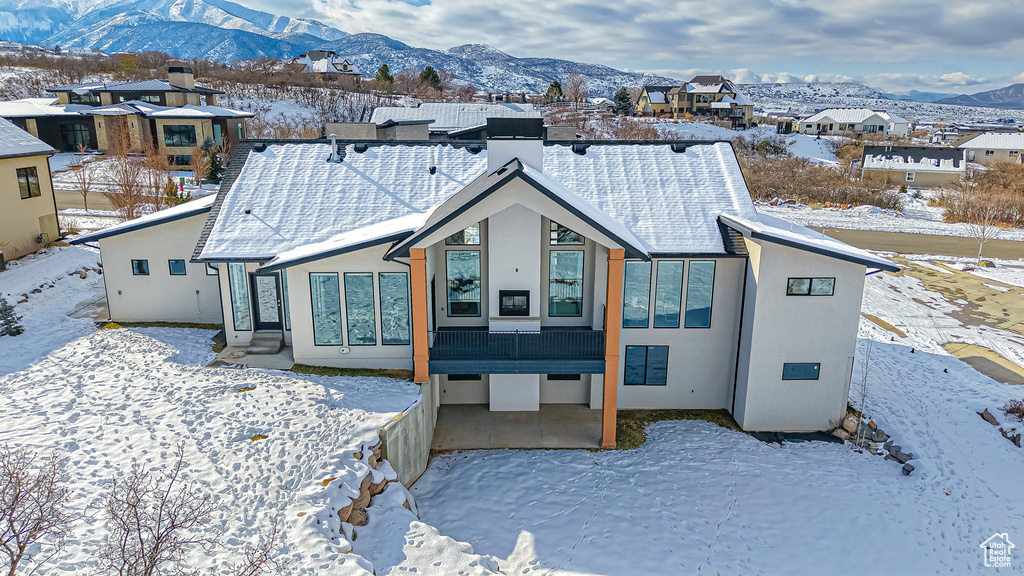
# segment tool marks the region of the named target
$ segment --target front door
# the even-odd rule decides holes
[[[251,280],[255,313],[255,330],[283,330],[280,282],[278,273],[252,273]]]

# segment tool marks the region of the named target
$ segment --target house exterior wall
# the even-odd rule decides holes
[[[622,328],[620,334],[620,354],[618,396],[618,409],[730,409],[732,401],[744,273],[746,265],[745,257],[729,258],[655,259],[652,264],[651,294],[649,301],[649,320],[647,328]],[[683,328],[689,262],[714,260],[715,264],[710,328]],[[653,318],[658,263],[680,261],[685,262],[682,285],[680,328],[653,328]],[[668,346],[668,373],[666,386],[624,385],[626,346]]]
[[[180,125],[189,125],[195,127],[196,135],[196,147],[201,146],[207,137],[214,138],[213,120],[204,119],[157,119],[155,123],[157,127],[156,141],[160,151],[165,154],[170,155],[192,155],[192,147],[170,147],[165,145],[164,127],[171,125],[175,126]]]
[[[965,158],[987,166],[1002,162],[1020,163],[1024,157],[1024,150],[973,148],[965,145],[966,154]],[[991,152],[991,155],[986,153]]]
[[[864,266],[775,244],[747,238],[746,242],[750,255],[740,357],[734,416],[744,430],[810,431],[827,429],[840,421],[845,414],[855,351],[865,271]],[[788,278],[835,278],[834,294],[830,296],[786,296]],[[818,380],[782,380],[783,363],[821,363]]]
[[[115,321],[132,322],[166,321],[173,322],[218,323],[223,321],[218,275],[208,275],[205,264],[189,263],[191,255],[207,217],[205,213],[98,240],[102,255],[110,318]],[[132,259],[148,259],[149,275],[133,275]],[[170,275],[168,262],[172,259],[185,261],[186,275]]]
[[[390,245],[383,245],[294,266],[287,269],[288,297],[291,325],[291,342],[296,363],[338,367],[382,368],[391,369],[412,369],[412,345],[384,345],[381,322],[382,315],[392,312],[383,308],[380,296],[379,272],[395,272],[409,274],[409,267],[401,263],[384,261],[383,257]],[[310,273],[325,273],[338,273],[342,324],[343,345],[317,345],[314,340],[311,296],[310,291]],[[352,345],[349,338],[347,304],[345,296],[345,272],[350,273],[373,273],[374,302],[376,345]]]
[[[328,138],[333,135],[340,140],[377,140],[377,131],[376,124],[372,122],[338,122],[336,123],[327,123],[325,127],[325,134]]]
[[[490,331],[525,330],[536,330],[540,329],[541,289],[541,215],[516,203],[493,215],[488,221],[488,245],[490,253],[487,270],[488,287],[485,293],[488,300]],[[531,296],[529,304],[529,317],[502,317],[498,315],[500,290],[528,290]]]
[[[885,174],[890,176],[896,185],[905,184],[911,188],[949,187],[958,184],[963,173],[961,172],[937,172],[931,171],[921,172],[913,170],[890,170],[864,169],[864,174]],[[908,173],[913,173],[913,180],[908,180]]]
[[[33,252],[46,245],[46,243],[37,243],[36,238],[41,234],[47,235],[43,242],[51,242],[59,239],[59,233],[55,202],[47,155],[0,159],[0,250],[8,260]],[[22,199],[17,176],[17,169],[34,167],[39,180],[39,196]]]

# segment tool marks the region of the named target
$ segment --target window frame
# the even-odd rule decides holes
[[[549,246],[584,246],[586,242],[586,237],[571,229],[558,223],[553,220],[549,220],[549,235],[548,242]],[[579,237],[579,241],[568,241],[562,242],[558,240],[558,235],[559,231],[564,229],[567,232]]]
[[[623,273],[622,317],[621,322],[621,329],[645,329],[650,327],[650,300],[652,284],[651,279],[653,272],[653,266],[651,266],[651,261],[635,260],[628,260],[624,262]],[[628,279],[628,273],[631,266],[642,266],[646,265],[648,272],[646,304],[646,318],[643,325],[638,325],[626,326],[626,315]]]
[[[33,166],[16,168],[16,177],[18,181],[19,191],[21,199],[29,199],[37,197],[41,197],[41,188],[39,180],[37,167]]]
[[[183,276],[187,275],[187,265],[185,259],[168,259],[168,267],[169,275],[174,276]],[[174,272],[174,264],[179,262],[181,263],[181,272]]]
[[[411,299],[410,292],[411,288],[409,274],[405,272],[378,272],[378,292],[381,308],[381,330],[380,341],[382,346],[407,346],[411,345],[412,336],[411,317]],[[405,277],[405,282],[406,290],[404,295],[406,299],[406,307],[407,313],[405,319],[408,337],[406,342],[388,342],[383,319],[384,303],[383,282],[381,282],[381,277],[386,275],[399,275]]]
[[[482,317],[483,301],[484,296],[482,270],[482,250],[445,250],[445,291],[446,313],[447,317],[452,318],[477,318]],[[451,301],[451,286],[450,288],[451,277],[449,274],[450,269],[449,254],[461,252],[475,252],[477,256],[477,277],[479,296],[476,301],[477,305],[477,310],[476,314],[452,314]]]
[[[626,345],[623,357],[623,386],[648,386],[667,387],[669,363],[669,345]],[[631,355],[631,350],[636,351],[634,350],[643,349],[643,359],[644,375],[642,383],[633,382],[629,382],[627,378],[629,367],[628,362]],[[651,349],[664,350],[664,382],[656,382],[652,383],[650,378],[651,372],[650,362],[651,356]]]
[[[786,296],[804,296],[825,297],[834,296],[835,281],[836,277],[791,277],[787,279]],[[832,284],[832,288],[828,294],[823,294],[821,293],[815,294],[813,290],[814,281],[826,280],[831,280]],[[792,282],[795,280],[807,280],[807,293],[792,292]]]
[[[581,318],[584,314],[585,293],[586,265],[586,259],[585,250],[557,250],[553,249],[548,252],[548,308],[547,315],[552,318]],[[578,253],[580,257],[579,266],[580,266],[579,287],[579,312],[572,314],[552,314],[552,295],[551,290],[554,280],[552,277],[552,262],[555,253]]]
[[[477,222],[446,237],[444,241],[444,246],[480,246],[482,241],[481,230],[481,222]],[[476,242],[465,242],[465,232],[474,228],[476,229]],[[455,237],[460,234],[463,234],[462,241],[455,240]]]
[[[244,263],[232,262],[227,263],[228,273],[229,303],[230,301],[232,316],[232,325],[235,331],[240,332],[248,332],[253,331],[253,315],[252,304],[250,296],[249,275]],[[236,304],[235,279],[233,279],[232,268],[236,271],[241,269],[242,275],[245,285],[239,294],[245,295],[245,312],[248,328],[239,328],[239,316],[237,312],[241,311],[241,308],[236,308]]]
[[[820,380],[821,368],[821,362],[788,362],[783,364],[782,377],[782,381],[816,381]],[[799,367],[815,366],[816,373],[814,378],[796,377],[791,374],[787,378],[787,367],[791,366],[801,366]]]
[[[905,176],[905,181],[909,183],[911,183],[915,182],[916,177],[916,173],[914,172],[907,172]]]
[[[131,259],[131,265],[133,276],[149,276],[150,272],[148,263],[148,259]]]
[[[683,316],[682,328],[686,329],[711,329],[713,324],[714,297],[715,289],[715,283],[717,276],[717,260],[688,260],[686,265],[685,280],[686,284],[685,293],[681,307],[681,312]],[[688,324],[687,316],[688,312],[687,307],[689,299],[689,283],[693,277],[692,270],[693,263],[710,263],[712,266],[711,271],[712,271],[710,283],[711,287],[711,291],[708,306],[708,310],[707,325],[692,326]]]
[[[344,307],[345,325],[348,336],[348,346],[375,346],[378,344],[376,319],[377,319],[377,304],[375,295],[374,276],[373,272],[345,272],[343,275],[344,284],[343,288],[344,294]],[[351,312],[352,308],[349,299],[350,277],[357,278],[369,278],[370,284],[369,292],[371,309],[370,320],[373,336],[373,342],[354,342],[352,335],[352,322],[353,316]]]
[[[162,126],[165,148],[195,148],[198,144],[198,138],[195,124],[166,124]],[[188,129],[192,130],[190,136],[185,143],[181,143],[182,136],[188,136]]]
[[[686,260],[658,260],[657,267],[653,272],[654,280],[652,290],[654,294],[654,306],[652,327],[656,329],[677,329],[682,327],[682,322],[685,310],[685,300],[686,264]],[[678,306],[675,326],[659,326],[658,321],[658,304],[659,284],[658,280],[661,269],[661,265],[665,263],[680,264]]]
[[[337,288],[336,293],[338,305],[338,311],[340,316],[347,316],[342,312],[341,279],[338,272],[309,272],[308,277],[310,289],[310,301],[311,323],[313,342],[314,346],[336,347],[345,346],[345,326],[340,317],[338,322],[339,336],[339,342],[322,343],[318,342],[317,335],[317,317],[314,305],[313,276],[334,276],[336,281]]]

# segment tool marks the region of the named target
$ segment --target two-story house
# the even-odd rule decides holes
[[[707,119],[727,124],[731,127],[749,127],[753,119],[753,105],[738,89],[732,81],[720,75],[696,76],[684,85],[673,87],[668,93],[668,104],[673,118],[680,118],[688,114],[697,118]]]
[[[49,157],[55,152],[53,148],[7,121],[0,119],[0,253],[0,259],[10,260],[34,251],[59,238],[59,233],[56,206],[49,166]]]
[[[99,241],[105,270],[124,269],[124,275],[106,274],[108,296],[143,308],[156,284],[176,280],[161,271],[191,261],[217,274],[227,344],[252,354],[287,349],[296,363],[340,367],[411,369],[428,405],[481,404],[493,411],[536,411],[545,403],[570,403],[601,411],[600,446],[614,446],[617,408],[704,408],[729,410],[744,429],[805,431],[830,428],[845,416],[866,269],[897,270],[885,259],[756,212],[729,142],[544,142],[542,119],[491,119],[486,142],[407,142],[245,141],[212,205],[185,205],[168,226],[190,219],[197,236],[171,241],[158,220],[136,230],[128,250],[109,251],[110,232],[80,238],[78,242]],[[196,296],[181,290],[180,307],[194,309]]]

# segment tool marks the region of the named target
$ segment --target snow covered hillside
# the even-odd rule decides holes
[[[767,138],[777,137],[776,126],[763,126],[748,130],[734,130],[717,126],[706,122],[682,122],[660,121],[655,123],[659,132],[665,138],[691,140],[731,140],[741,137],[758,142]],[[778,137],[783,139],[790,154],[795,157],[804,158],[820,164],[839,164],[835,151],[834,139],[801,134],[778,135]]]
[[[740,85],[740,89],[755,105],[755,110],[775,109],[788,110],[797,115],[809,115],[819,110],[832,107],[858,107],[884,110],[920,123],[943,121],[953,123],[976,123],[1009,120],[1015,123],[1024,123],[1024,110],[1016,110],[942,104],[885,98],[879,91],[861,84],[821,82],[817,83],[772,83]]]

